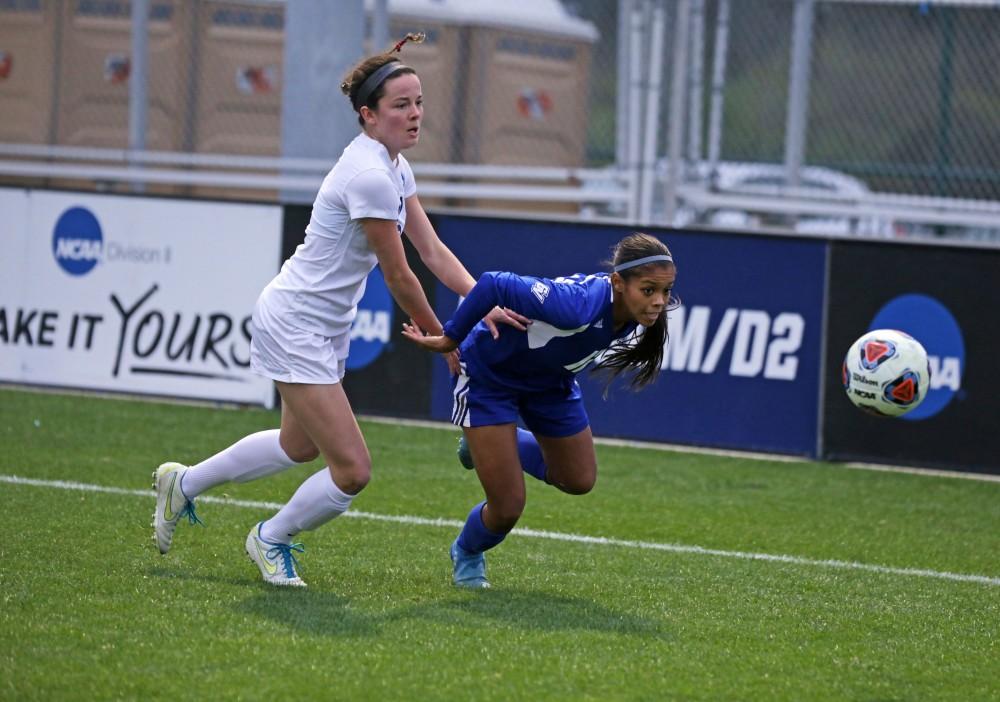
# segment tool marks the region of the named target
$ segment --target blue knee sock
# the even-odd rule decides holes
[[[521,428],[517,428],[517,434],[518,454],[523,470],[540,481],[546,482],[547,468],[545,464],[539,444],[532,433]]]
[[[485,505],[485,501],[474,506],[468,516],[465,524],[457,540],[460,547],[464,550],[471,553],[479,553],[492,548],[502,542],[507,534],[493,532],[486,527],[482,519],[482,510]]]

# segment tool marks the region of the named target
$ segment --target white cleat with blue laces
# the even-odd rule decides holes
[[[153,516],[154,539],[161,554],[166,554],[171,546],[173,533],[179,520],[186,516],[191,524],[203,524],[195,512],[194,502],[186,497],[181,488],[181,480],[189,468],[180,463],[163,463],[153,474],[153,485],[157,499],[156,510]]]
[[[306,583],[297,575],[297,561],[293,552],[304,552],[304,546],[300,543],[287,544],[270,542],[261,537],[260,532],[262,521],[251,529],[246,541],[246,551],[251,561],[257,565],[265,582],[278,586],[306,587]]]
[[[471,553],[462,548],[456,539],[450,547],[450,556],[453,563],[453,582],[458,587],[466,589],[490,589],[490,584],[486,577],[485,568],[485,558],[483,553]]]

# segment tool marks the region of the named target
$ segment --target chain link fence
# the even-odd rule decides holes
[[[655,140],[655,164],[622,149],[620,129],[615,162],[621,167],[657,173],[649,217],[662,222],[664,205],[659,199],[673,169],[677,169],[682,214],[666,221],[743,227],[792,225],[797,230],[887,236],[934,235],[1000,241],[1000,78],[993,67],[1000,65],[1000,4],[978,0],[752,0],[629,0],[617,3],[616,11],[630,13],[640,29],[629,34],[628,21],[615,37],[639,45],[640,60],[628,80],[639,82],[646,93],[659,91],[655,127],[642,137]],[[752,196],[815,197],[866,206],[850,217],[841,213],[789,219],[789,207],[773,206],[770,215],[748,217],[723,205],[699,204],[698,188]],[[581,13],[602,27],[610,26],[606,3],[576,2]],[[925,214],[935,208],[977,216],[954,226]],[[610,103],[595,75],[592,112]],[[607,143],[594,134],[587,155],[608,154]],[[671,117],[681,121],[676,148],[670,145]],[[666,30],[657,42],[657,12],[664,13]],[[617,121],[628,120],[630,107],[618,107]],[[907,221],[907,208],[925,213]],[[661,78],[649,61],[663,62]],[[628,51],[618,55],[617,66],[628,60]],[[641,120],[632,120],[632,129],[640,129]],[[796,72],[803,79],[796,89]]]
[[[803,119],[796,174],[819,174],[794,185],[829,189],[840,194],[884,193],[1000,204],[1000,6],[988,0],[524,0],[504,4],[477,0],[389,0],[391,36],[424,30],[428,41],[405,49],[405,58],[423,77],[427,108],[422,141],[411,154],[415,162],[633,170],[650,191],[647,218],[662,220],[670,206],[670,171],[681,186],[788,185],[791,119]],[[280,155],[286,4],[278,1],[149,0],[146,149],[197,154]],[[0,0],[0,143],[122,148],[129,145],[129,90],[131,71],[131,4],[125,0]],[[700,206],[682,186],[677,193],[689,223],[774,224],[782,219],[718,219],[723,206]],[[791,92],[795,43],[807,35],[805,81],[798,108]],[[943,225],[893,224],[893,233],[943,232]],[[796,15],[804,1],[810,5],[809,35],[796,34]],[[598,213],[634,219],[643,213],[641,205]],[[675,85],[677,60],[685,62],[681,98]],[[340,74],[330,77],[330,91],[338,90]],[[681,144],[670,144],[672,128]],[[670,124],[680,114],[684,127]]]
[[[995,68],[1000,64],[1000,8],[994,3],[892,2],[820,2],[815,7],[809,90],[806,162],[848,173],[878,191],[961,198],[1000,199],[1000,78]],[[793,3],[783,0],[732,3],[728,72],[726,78],[722,157],[738,161],[781,162],[783,154]],[[706,7],[709,27],[717,13],[718,2],[707,2]]]

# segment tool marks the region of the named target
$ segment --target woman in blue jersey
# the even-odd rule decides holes
[[[473,507],[462,530],[450,549],[455,584],[465,588],[487,588],[484,552],[498,545],[514,527],[526,505],[523,471],[570,494],[587,494],[596,482],[597,464],[589,422],[575,375],[601,356],[595,369],[607,371],[612,378],[628,371],[635,390],[652,382],[658,375],[667,334],[667,311],[679,303],[670,295],[677,271],[667,246],[652,236],[636,232],[623,238],[614,249],[611,272],[545,279],[492,271],[481,277],[439,335],[427,336],[416,326],[404,323],[404,336],[425,348],[447,354],[458,348],[461,360],[454,386],[453,423],[464,428],[458,456],[467,467],[475,467],[487,499]],[[516,310],[531,320],[526,332],[505,329],[496,339],[479,319],[496,305]],[[516,427],[519,416],[529,431]]]
[[[358,116],[360,131],[323,181],[315,200],[304,240],[259,297],[252,316],[251,368],[274,381],[282,399],[280,429],[258,431],[191,467],[171,461],[160,466],[154,475],[157,504],[153,519],[155,541],[162,555],[169,551],[177,523],[185,515],[194,523],[194,498],[226,482],[248,482],[323,456],[326,465],[307,479],[275,515],[251,527],[244,548],[267,584],[303,587],[294,553],[303,549],[293,538],[302,531],[313,530],[344,513],[371,478],[371,457],[342,384],[350,343],[350,330],[369,274],[378,263],[392,296],[406,314],[423,327],[438,331],[442,328],[406,258],[401,236],[405,234],[436,279],[458,294],[467,294],[476,282],[436,234],[419,201],[412,171],[402,152],[418,143],[423,115],[422,86],[416,73],[395,55],[408,40],[422,40],[422,35],[409,35],[388,52],[365,58],[349,71],[341,87]],[[517,316],[498,309],[490,312],[488,323],[503,322],[524,330]]]

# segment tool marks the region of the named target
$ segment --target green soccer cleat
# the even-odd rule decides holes
[[[186,497],[181,489],[182,476],[190,469],[178,463],[163,463],[153,474],[153,486],[157,499],[156,510],[153,516],[154,539],[161,554],[166,554],[171,546],[173,533],[179,520],[186,516],[191,524],[204,523],[196,516],[194,502]]]
[[[264,540],[259,533],[264,522],[260,522],[251,529],[246,541],[246,551],[251,561],[257,565],[265,582],[269,584],[279,586],[306,587],[306,583],[300,578],[297,572],[297,561],[293,552],[301,552],[305,550],[303,545],[299,543],[287,544],[271,542]]]
[[[453,582],[458,587],[466,589],[490,589],[490,584],[486,577],[485,568],[485,558],[483,553],[470,553],[460,547],[457,538],[450,547],[450,555],[453,565]]]

